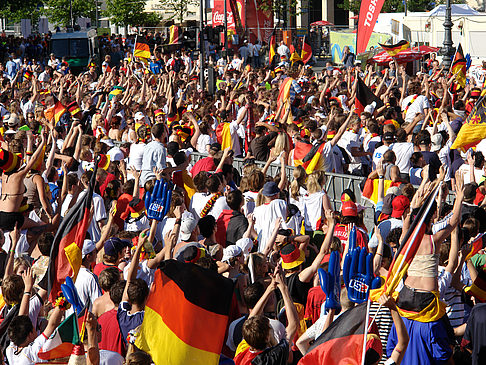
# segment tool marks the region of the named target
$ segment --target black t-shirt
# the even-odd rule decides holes
[[[289,290],[290,295],[294,303],[299,303],[305,306],[307,301],[307,296],[309,291],[312,286],[312,282],[301,282],[299,278],[299,271],[285,278],[286,279]]]
[[[258,137],[254,139],[250,142],[250,150],[252,154],[256,160],[265,162],[268,160],[271,149],[275,143],[271,141],[277,137],[277,132],[271,132],[266,135]]]
[[[426,163],[429,164],[429,179],[432,181],[436,179],[438,173],[441,166],[441,164],[440,160],[438,156],[435,152],[425,151],[421,152]]]
[[[467,322],[467,325],[464,336],[464,340],[469,341],[472,345],[472,365],[486,364],[486,304],[478,304],[473,307],[469,318]]]

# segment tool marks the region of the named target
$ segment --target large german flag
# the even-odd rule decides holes
[[[51,248],[49,264],[47,274],[47,288],[49,295],[49,300],[54,301],[61,290],[61,286],[64,282],[66,277],[70,276],[75,280],[81,265],[82,257],[82,248],[87,230],[91,221],[91,216],[90,212],[94,187],[96,181],[97,163],[96,163],[87,192],[69,211],[62,221],[55,235],[53,243]]]
[[[230,123],[223,122],[218,125],[215,132],[217,138],[217,142],[221,144],[221,146],[222,150],[223,150],[228,147],[232,148],[233,144],[231,136],[230,125]]]
[[[315,171],[323,169],[323,163],[322,152],[325,146],[325,142],[323,142],[319,145],[314,145],[311,149],[303,159],[302,162],[303,167],[306,169],[306,173],[309,174]]]
[[[310,348],[305,356],[299,361],[298,365],[313,365],[317,364],[334,365],[362,365],[363,345],[367,329],[366,325],[367,321],[367,303],[363,303],[353,308],[348,310],[341,315],[321,334]]]
[[[379,179],[369,179],[369,177],[366,181],[364,186],[362,190],[362,198],[366,199],[371,203],[376,206],[378,202],[378,189]],[[385,196],[388,189],[393,186],[399,186],[401,183],[395,183],[390,180],[384,180],[384,194]]]
[[[402,51],[410,48],[410,44],[409,42],[405,40],[401,40],[401,41],[394,45],[386,45],[379,43],[380,46],[392,57]]]
[[[412,261],[415,256],[424,236],[426,227],[424,222],[426,217],[429,213],[441,186],[439,185],[428,197],[420,209],[403,239],[389,269],[384,285],[380,288],[370,291],[370,300],[377,302],[383,293],[392,296],[397,297],[396,288],[405,276]],[[414,312],[402,310],[398,307],[401,316],[421,322],[426,322],[435,321],[441,318],[445,313],[445,305],[441,304],[438,297],[438,293],[435,293],[435,300],[420,312]]]
[[[462,149],[464,152],[473,147],[486,137],[486,99],[483,94],[477,102],[461,128],[451,148],[452,149]]]
[[[364,83],[362,79],[358,76],[357,82],[358,82],[356,93],[355,104],[355,110],[357,114],[361,114],[366,106],[376,101],[375,111],[376,110],[384,105],[380,98],[375,95],[368,86]]]
[[[312,55],[312,50],[311,46],[307,43],[306,42],[306,38],[304,35],[303,40],[303,41],[301,53],[301,58],[305,65],[311,59]]]
[[[456,51],[450,71],[451,74],[456,76],[454,82],[455,83],[461,87],[456,89],[457,91],[462,88],[466,87],[466,66],[467,64],[461,44],[459,44]]]
[[[311,150],[313,145],[311,143],[307,143],[302,141],[297,141],[295,145],[293,158],[294,160],[294,165],[297,166],[301,165],[305,168],[307,167],[308,163],[304,164],[303,161],[306,156],[310,151]]]
[[[163,364],[180,365],[184,364],[201,365],[214,365],[218,364],[228,323],[228,318],[233,292],[233,282],[210,270],[202,268],[196,265],[183,263],[173,260],[164,261],[156,272],[149,296],[145,308],[144,320],[135,343],[137,347],[151,355],[155,364]]]
[[[137,34],[136,39],[133,55],[134,57],[138,57],[146,59],[150,58],[151,54],[150,52],[150,48],[145,38],[141,37],[140,38]]]
[[[180,32],[179,30],[180,28],[178,26],[172,25],[170,28],[169,44],[178,44],[179,42],[179,36]]]

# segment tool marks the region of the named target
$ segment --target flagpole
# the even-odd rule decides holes
[[[361,365],[364,365],[365,363],[366,350],[367,340],[367,335],[369,330],[367,325],[369,318],[371,301],[368,298],[367,303],[367,307],[365,321],[365,328],[363,341],[362,354]]]
[[[450,64],[448,73],[450,77],[450,75],[452,66],[454,62],[459,46],[457,47],[456,48],[456,49],[454,53],[454,55]]]

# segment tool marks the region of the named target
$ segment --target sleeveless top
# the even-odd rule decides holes
[[[25,191],[24,195],[27,199],[27,204],[28,204],[32,206],[34,210],[40,209],[42,207],[41,202],[39,197],[39,193],[37,190],[37,186],[33,180],[35,176],[40,176],[40,173],[36,173],[29,176],[24,179],[24,183],[26,188],[26,193]]]

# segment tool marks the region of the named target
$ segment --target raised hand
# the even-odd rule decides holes
[[[169,210],[172,194],[173,183],[162,180],[157,180],[154,185],[152,192],[153,193],[147,192],[145,202],[145,206],[147,210],[147,215],[149,219],[154,219],[160,222],[165,216]]]
[[[330,255],[328,270],[327,272],[320,268],[318,270],[319,277],[320,281],[320,285],[322,289],[326,295],[326,299],[325,304],[326,309],[334,309],[337,311],[341,311],[340,298],[340,292],[341,288],[340,277],[340,259],[338,251],[332,251]]]

